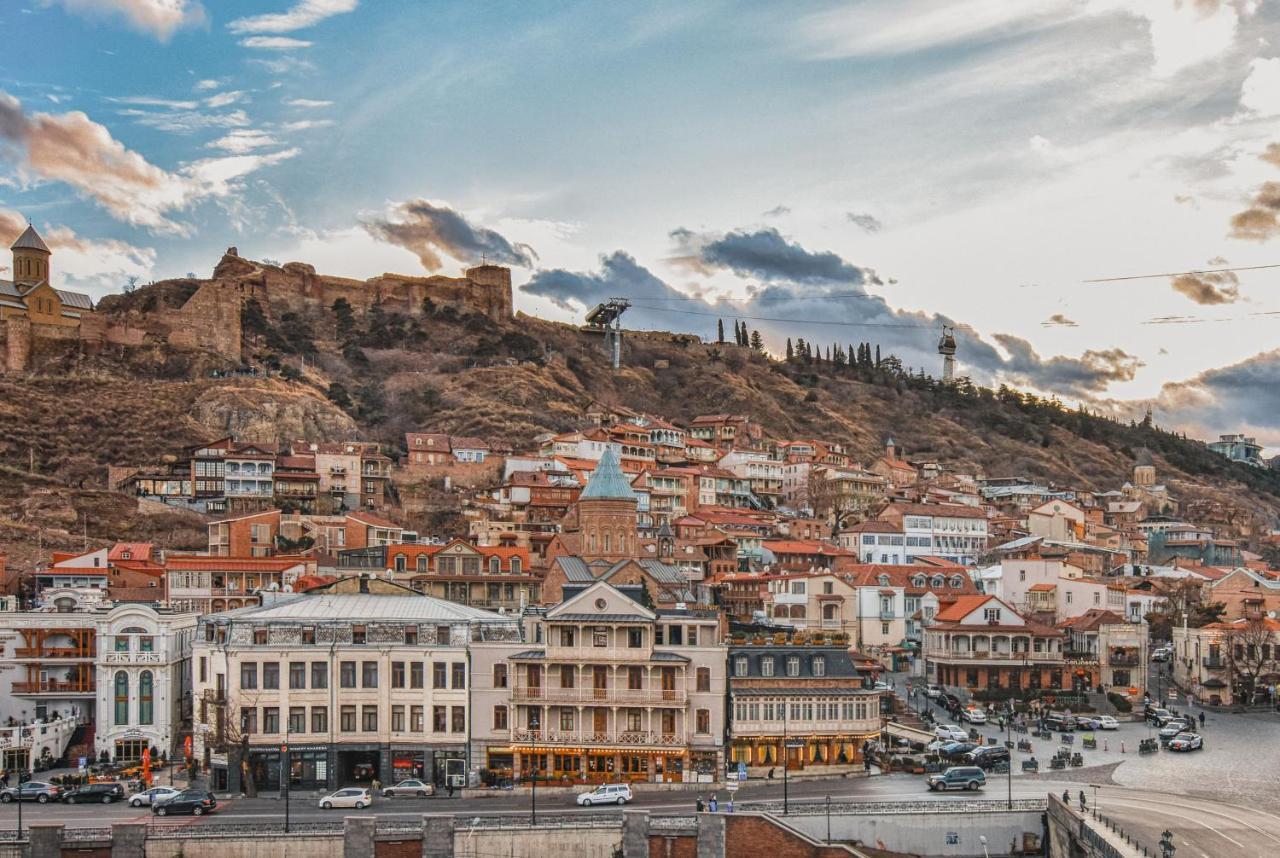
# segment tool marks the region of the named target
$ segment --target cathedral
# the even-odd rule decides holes
[[[0,320],[24,318],[35,324],[75,327],[79,327],[82,314],[93,310],[93,303],[87,294],[55,289],[50,284],[50,259],[52,252],[31,224],[12,244],[12,280],[0,280]]]

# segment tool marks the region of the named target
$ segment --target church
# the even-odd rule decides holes
[[[49,283],[51,250],[30,223],[11,246],[13,256],[12,269],[12,280],[0,280],[0,321],[24,317],[34,324],[76,327],[80,325],[82,314],[94,310],[90,296],[82,293],[55,289]]]

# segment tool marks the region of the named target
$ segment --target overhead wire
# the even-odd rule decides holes
[[[1193,270],[1180,272],[1120,276],[1082,280],[1083,283],[1101,283],[1143,279],[1151,279],[1203,274],[1208,274],[1280,268],[1280,263],[1262,265]]]
[[[784,318],[697,311],[659,307],[642,304],[633,304],[631,306],[659,312],[722,318],[727,315],[739,320],[764,321],[797,324],[821,325],[839,327],[924,328],[936,329],[940,323],[903,323],[830,321],[814,319]],[[947,326],[971,330],[970,326],[961,324]]]

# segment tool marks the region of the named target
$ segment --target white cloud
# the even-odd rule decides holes
[[[1240,99],[1240,108],[1259,116],[1273,116],[1280,115],[1280,58],[1256,58],[1251,62],[1249,74],[1242,84]]]
[[[314,43],[308,41],[288,37],[268,36],[253,36],[239,41],[242,46],[256,49],[277,50],[291,50],[309,47]]]
[[[175,110],[192,110],[198,106],[198,102],[187,100],[177,100],[148,96],[117,96],[105,98],[108,101],[114,103],[141,106],[165,108]]]
[[[60,5],[70,13],[90,17],[122,17],[135,28],[152,34],[162,41],[166,41],[180,28],[202,24],[206,20],[203,8],[196,0],[38,0],[42,6]]]
[[[1170,2],[1166,0],[1090,0],[1089,11],[1095,13],[1124,13],[1148,21],[1154,61],[1153,72],[1157,77],[1168,77],[1186,68],[1219,56],[1231,48],[1235,41],[1238,24],[1242,15],[1252,15],[1256,8],[1253,3],[1228,0],[1195,0],[1191,2]]]
[[[243,91],[230,91],[232,92],[219,93],[205,99],[204,105],[210,108],[219,108],[228,106],[236,103],[244,99],[247,94]]]
[[[120,115],[131,118],[136,124],[176,134],[189,134],[208,129],[246,127],[249,123],[248,115],[242,110],[236,110],[225,113],[205,113],[198,111],[181,111],[162,113],[131,109],[119,110]]]
[[[215,89],[222,85],[220,80],[215,79],[204,79],[197,82],[194,88],[198,91],[207,91]]]
[[[318,120],[303,120],[287,123],[282,126],[286,131],[299,131],[331,126],[336,123],[332,119],[320,119]]]
[[[300,98],[296,98],[285,101],[286,105],[297,107],[312,108],[319,108],[331,106],[334,102],[327,100],[320,100]]]
[[[42,236],[55,254],[51,268],[52,283],[56,287],[68,286],[71,280],[77,288],[87,285],[107,287],[122,285],[127,277],[135,276],[141,279],[149,276],[156,263],[156,251],[152,248],[135,246],[123,241],[112,239],[89,239],[79,236],[67,226],[39,226]],[[26,221],[16,212],[0,208],[0,235],[10,240],[26,227]]]
[[[285,12],[260,15],[236,19],[228,23],[228,29],[234,34],[265,33],[286,33],[312,26],[330,17],[353,11],[358,5],[358,0],[301,0]]]
[[[206,148],[215,148],[235,154],[245,154],[257,149],[279,145],[280,141],[268,133],[263,131],[248,129],[239,129],[232,131],[223,137],[206,144]]]

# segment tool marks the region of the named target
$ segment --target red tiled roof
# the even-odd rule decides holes
[[[357,511],[357,512],[346,513],[346,517],[371,526],[387,528],[402,529],[402,525],[380,517],[367,512]]]
[[[154,546],[150,543],[117,543],[108,551],[108,561],[122,560],[125,553],[131,554],[129,560],[141,561],[150,559]]]
[[[987,518],[985,511],[980,508],[956,504],[922,504],[903,502],[892,502],[885,509],[892,509],[907,515],[914,515],[959,518]]]
[[[826,556],[853,556],[855,552],[826,543],[814,540],[764,540],[762,546],[777,554],[814,554]]]
[[[935,622],[961,622],[970,613],[995,597],[991,595],[967,595],[958,597],[953,603],[938,612],[935,616]]]

